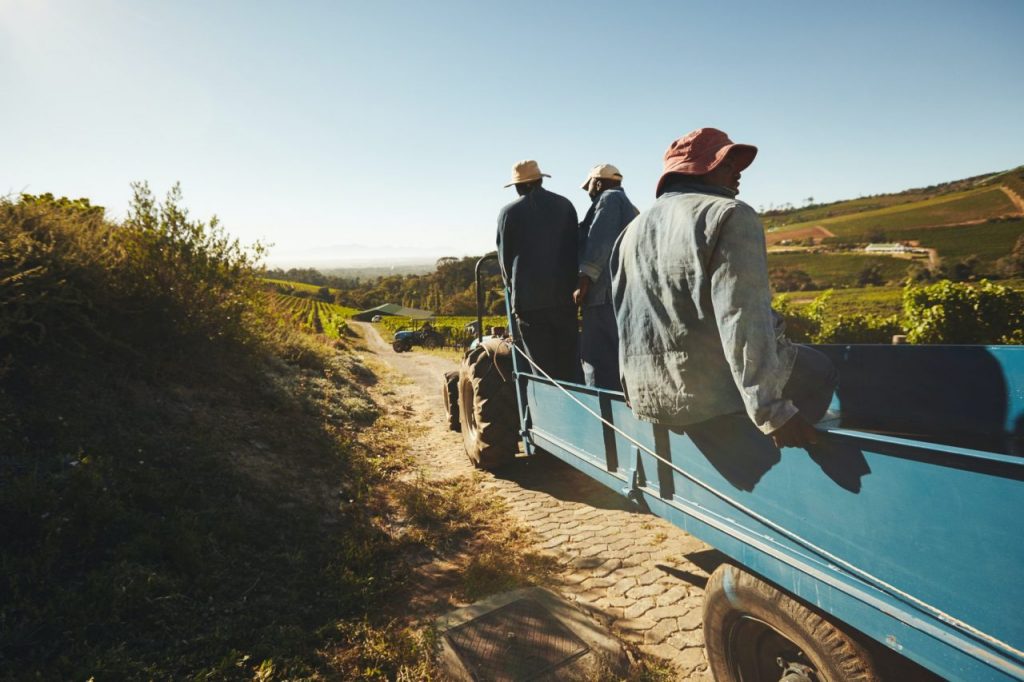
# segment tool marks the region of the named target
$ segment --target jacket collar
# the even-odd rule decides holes
[[[609,188],[603,191],[595,197],[591,199],[592,204],[596,204],[599,199],[606,194],[612,192],[623,192],[624,188],[620,184],[620,186]]]
[[[736,197],[737,191],[727,187],[697,183],[684,180],[676,180],[666,186],[665,190],[661,196],[663,197],[669,194],[690,193],[697,193],[714,195],[732,198]]]

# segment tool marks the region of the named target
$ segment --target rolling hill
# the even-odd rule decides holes
[[[998,276],[997,260],[1009,254],[1024,231],[1024,170],[1024,166],[1007,171],[970,178],[919,189],[765,214],[770,267],[807,272],[817,288],[856,286],[866,268],[875,268],[882,281],[896,282],[903,278],[912,264],[935,272],[969,260],[974,276]],[[891,253],[869,253],[866,248],[870,244],[892,244]]]

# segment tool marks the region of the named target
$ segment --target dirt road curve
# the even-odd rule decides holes
[[[717,552],[662,519],[631,511],[622,497],[552,457],[523,459],[486,479],[486,487],[502,498],[515,515],[539,537],[538,547],[558,557],[565,569],[559,577],[559,590],[606,622],[620,638],[637,644],[644,653],[672,661],[684,673],[679,680],[710,680],[703,654],[701,623],[703,588],[709,574],[723,558]],[[363,331],[371,352],[411,381],[395,391],[396,406],[422,427],[411,451],[427,472],[440,476],[471,472],[472,467],[463,450],[461,435],[446,430],[441,401],[441,376],[456,366],[444,357],[416,352],[396,354],[371,325],[356,323]]]
[[[999,189],[1003,191],[1010,200],[1013,203],[1020,213],[1024,214],[1024,198],[1023,198],[1013,190],[1005,186],[1000,186]]]

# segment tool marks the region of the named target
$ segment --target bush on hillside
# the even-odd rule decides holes
[[[945,280],[923,287],[908,286],[903,292],[904,322],[909,343],[977,344],[1024,343],[1024,293],[984,280],[977,286]]]
[[[26,442],[53,443],[68,429],[57,423],[61,412],[85,416],[82,410],[60,410],[59,405],[69,403],[79,388],[119,374],[155,375],[168,369],[192,371],[216,359],[214,351],[235,348],[258,338],[248,319],[259,300],[255,264],[261,253],[259,246],[249,251],[225,235],[215,219],[207,223],[190,219],[181,204],[181,192],[176,186],[162,203],[155,201],[146,184],[135,184],[127,221],[120,225],[106,218],[104,210],[85,199],[71,200],[45,195],[0,199],[0,448],[11,452],[23,449]]]
[[[894,316],[883,316],[872,314],[845,314],[831,315],[828,311],[828,303],[832,295],[832,290],[828,290],[817,297],[804,310],[796,310],[785,297],[776,302],[775,309],[785,318],[787,337],[794,342],[823,344],[840,343],[891,343],[892,336],[903,333],[898,318]]]
[[[44,195],[0,200],[0,315],[0,351],[5,356],[63,353],[81,354],[87,350],[100,350],[137,358],[161,348],[182,352],[190,341],[243,340],[248,337],[243,318],[250,309],[258,286],[254,268],[263,248],[246,249],[225,235],[215,218],[208,223],[192,220],[181,204],[181,190],[175,185],[163,203],[156,202],[145,183],[134,185],[128,218],[121,226],[106,219],[103,208],[91,205],[87,199],[71,200]]]
[[[800,309],[794,306],[785,293],[774,300],[773,308],[784,320],[786,337],[792,341],[800,343],[810,343],[818,328],[818,324],[810,318],[805,309]]]
[[[246,316],[253,308],[260,285],[257,275],[257,265],[265,250],[261,244],[246,248],[226,234],[215,216],[208,222],[191,219],[183,205],[180,187],[176,183],[162,203],[156,201],[146,183],[135,183],[127,221],[122,227],[125,243],[131,251],[129,282],[138,289],[133,293],[144,316],[139,325],[169,335],[168,343],[161,344],[169,349],[183,342],[246,341],[251,338]],[[147,340],[156,342],[151,333]]]
[[[865,344],[890,344],[894,335],[902,334],[902,330],[897,316],[882,316],[871,314],[839,314],[834,317],[823,321],[813,339],[814,343],[830,344],[834,343]]]
[[[115,223],[87,201],[42,196],[0,200],[0,566],[0,679],[351,679],[358,675],[330,659],[338,650],[359,649],[346,627],[373,620],[401,573],[394,568],[395,546],[372,514],[381,496],[372,496],[386,472],[384,456],[370,461],[352,436],[378,416],[376,407],[362,388],[374,375],[281,319],[255,317],[262,299],[252,266],[259,254],[226,237],[216,223],[189,219],[176,189],[160,204],[139,184],[126,222]],[[374,663],[380,679],[395,676],[403,651],[386,650]],[[295,369],[262,351],[273,347]]]
[[[769,279],[771,287],[775,292],[806,291],[818,288],[810,276],[804,270],[779,267],[769,269]]]
[[[36,197],[26,195],[18,202],[0,198],[0,349],[6,357],[18,356],[41,346],[80,349],[83,345],[103,339],[102,317],[110,312],[107,300],[115,297],[107,283],[109,276],[124,266],[126,254],[120,243],[115,226],[105,220],[103,208],[90,205],[87,199],[55,199],[49,194]]]
[[[948,271],[948,278],[955,282],[961,282],[972,281],[976,279],[978,269],[980,265],[980,260],[977,255],[972,254],[960,259],[951,265]]]
[[[859,287],[874,286],[880,286],[885,283],[881,268],[878,264],[873,264],[862,269],[858,275],[857,283]]]
[[[1010,253],[996,262],[996,268],[999,274],[1005,277],[1017,277],[1024,276],[1024,233],[1017,238],[1017,239]]]

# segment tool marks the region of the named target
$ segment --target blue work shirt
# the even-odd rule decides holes
[[[497,242],[498,256],[504,282],[511,292],[511,304],[513,313],[562,306],[573,306],[572,294],[576,287],[577,277],[577,238],[578,220],[574,205],[566,198],[539,187],[502,208],[497,221]]]
[[[613,245],[624,228],[638,215],[639,211],[629,200],[621,186],[603,191],[593,202],[580,226],[580,243],[579,274],[587,276],[592,282],[584,302],[586,306],[602,305],[611,302],[611,278],[608,264]]]
[[[681,427],[725,414],[744,411],[764,434],[774,431],[798,412],[796,407],[781,395],[792,370],[797,349],[784,336],[781,318],[772,311],[764,231],[756,212],[727,188],[676,182],[625,229],[614,247],[611,259],[613,300],[620,337],[620,372],[624,390],[635,414],[641,419]]]

